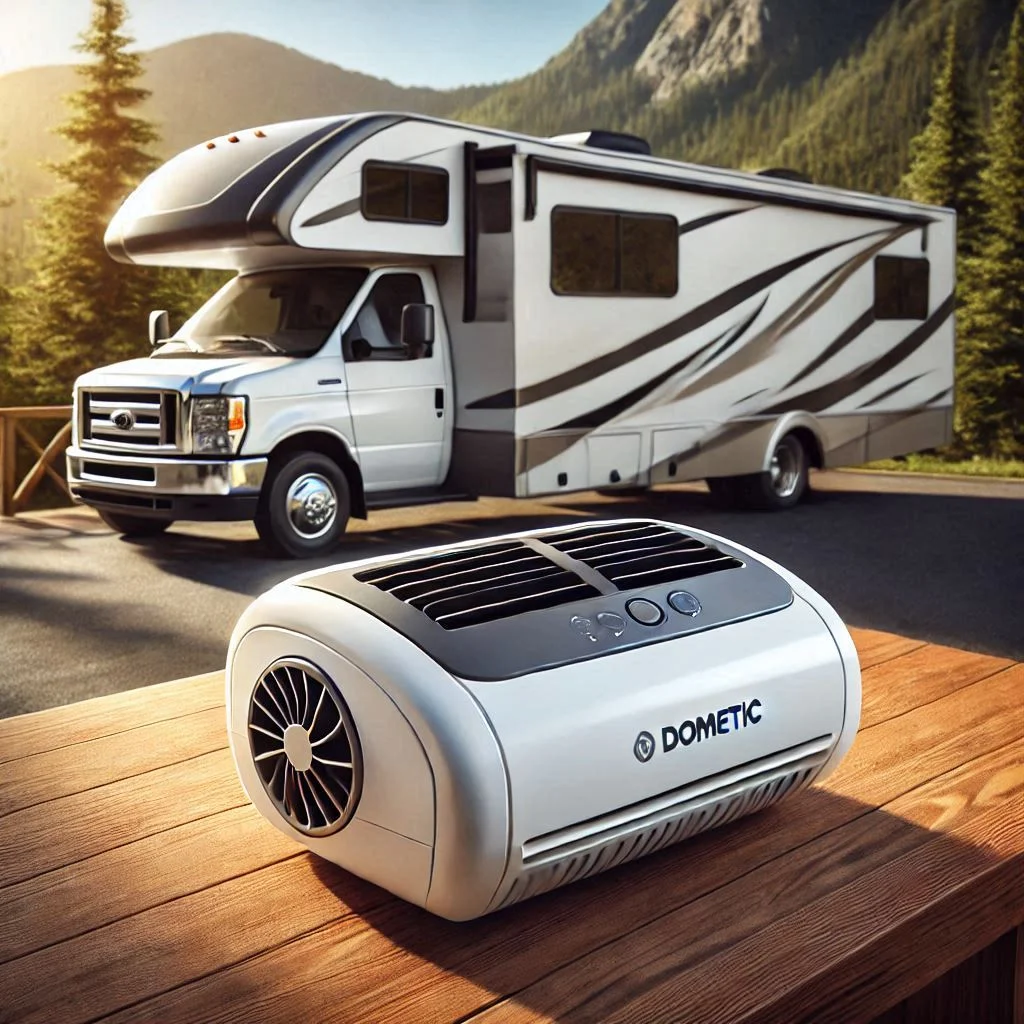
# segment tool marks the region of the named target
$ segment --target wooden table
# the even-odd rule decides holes
[[[253,812],[237,782],[226,744],[221,673],[163,684],[0,722],[0,1021],[155,1021],[321,1022],[696,1021],[857,1022],[1024,1022],[1024,665],[884,634],[855,631],[865,673],[862,731],[837,775],[774,808],[663,852],[467,925],[441,921],[305,853]]]

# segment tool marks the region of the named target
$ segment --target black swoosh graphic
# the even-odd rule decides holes
[[[708,356],[708,362],[737,342],[757,319],[768,300],[768,295],[746,320],[718,335],[703,346],[675,365],[627,394],[600,408],[552,429],[556,430],[586,428],[597,428],[624,412],[644,398],[662,384],[683,370],[704,353],[721,343],[721,347]]]
[[[816,249],[754,276],[736,285],[678,318],[654,330],[617,350],[518,391],[509,390],[468,404],[466,409],[504,409],[532,404],[588,382],[672,342],[710,322],[767,288],[790,273],[837,249],[879,233],[873,231]]]
[[[780,389],[784,391],[809,375],[855,340],[876,322],[873,308],[866,311],[837,338],[805,368]]]
[[[347,216],[360,210],[361,202],[361,197],[356,197],[324,211],[311,217],[302,223],[301,227],[318,226]]]
[[[922,373],[888,388],[880,394],[869,399],[856,408],[863,409],[878,402],[882,401],[891,396],[908,387],[926,375],[926,373]]]
[[[760,208],[760,204],[739,209],[728,210],[706,215],[679,226],[679,235],[681,236],[722,220],[747,212],[751,210]]]
[[[763,411],[762,415],[772,415],[797,410],[821,412],[854,394],[898,365],[921,347],[945,322],[954,311],[955,297],[951,294],[929,319],[922,324],[884,356],[839,380],[790,399]]]

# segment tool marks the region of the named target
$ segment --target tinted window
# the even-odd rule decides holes
[[[875,259],[875,317],[880,320],[923,320],[928,317],[930,266],[928,259],[881,256]]]
[[[448,176],[446,170],[374,163],[368,163],[363,169],[362,212],[367,219],[420,223],[443,224],[448,220]]]
[[[359,357],[361,348],[363,358],[406,358],[406,351],[401,345],[401,317],[404,306],[413,303],[425,303],[425,297],[421,279],[417,274],[398,273],[384,275],[375,284],[352,324],[345,334],[344,343],[345,357],[350,360]],[[365,343],[352,347],[359,338]]]
[[[552,255],[551,282],[553,290],[560,294],[613,294],[616,290],[616,256],[617,218],[615,214],[597,211],[585,212],[556,209],[552,213],[551,235]]]
[[[678,283],[678,225],[674,217],[595,210],[574,210],[560,208],[553,210],[551,223],[552,267],[551,287],[556,293],[568,295],[604,295],[669,297],[676,294]]]
[[[678,265],[679,239],[677,223],[674,218],[655,216],[640,216],[624,215],[620,217],[621,233],[621,290],[624,294],[669,297],[676,294],[678,283]]]

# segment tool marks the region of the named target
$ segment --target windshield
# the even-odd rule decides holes
[[[365,268],[302,268],[253,273],[235,278],[184,324],[174,336],[153,354],[159,358],[205,355],[221,357],[234,354],[305,357],[315,354],[322,347],[369,273]]]

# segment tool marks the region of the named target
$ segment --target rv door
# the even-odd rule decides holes
[[[389,269],[376,273],[365,300],[342,338],[353,430],[366,493],[438,487],[447,473],[451,437],[450,366],[445,323],[433,275],[427,270]],[[403,310],[424,304],[432,307],[432,315],[411,308],[405,317],[406,329],[420,332],[432,326],[433,342],[417,338],[407,345],[402,337]]]

